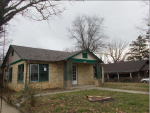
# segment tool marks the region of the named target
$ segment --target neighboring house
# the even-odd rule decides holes
[[[122,77],[126,77],[131,78],[133,82],[140,82],[141,77],[142,78],[146,78],[149,77],[149,60],[140,60],[138,61],[132,61],[124,62],[109,64],[104,64],[105,77],[105,81],[110,81],[114,79],[118,79],[118,80]]]
[[[41,82],[42,84],[42,89],[59,87],[62,88],[71,88],[73,84],[74,85],[81,85],[94,84],[98,86],[102,83],[103,69],[101,63],[103,63],[100,59],[87,49],[81,51],[73,52],[56,51],[43,49],[27,47],[12,45],[10,45],[2,66],[4,70],[3,74],[5,79],[5,84],[3,85],[7,85],[11,89],[17,91],[23,90],[25,88],[25,84],[34,86],[36,88],[41,88]]]

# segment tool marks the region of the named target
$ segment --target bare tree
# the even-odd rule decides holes
[[[125,60],[127,53],[126,55],[127,51],[126,51],[128,44],[129,43],[125,41],[120,39],[121,38],[116,38],[112,39],[109,43],[107,48],[106,49],[106,50],[104,54],[107,59],[107,63],[115,63],[120,62]]]
[[[148,28],[149,24],[149,19],[147,17],[149,16],[146,16],[146,17],[142,19],[142,23],[139,25],[137,25],[135,26],[137,30],[140,30],[138,31],[142,34],[144,34],[148,31],[149,27]]]
[[[5,55],[7,50],[8,45],[14,40],[8,38],[7,36],[9,35],[7,31],[6,30],[0,33],[0,60],[3,61]]]
[[[72,29],[68,28],[69,36],[71,39],[75,39],[76,41],[76,42],[75,46],[80,50],[86,49],[87,48],[93,52],[94,52],[99,49],[104,48],[106,44],[105,45],[105,40],[107,37],[104,33],[104,27],[103,22],[104,24],[104,18],[102,18],[98,16],[94,16],[80,15],[82,16],[79,15],[78,14],[72,24]]]
[[[49,0],[0,0],[0,27],[1,27],[5,24],[9,22],[10,20],[14,19],[15,16],[20,15],[24,16],[25,17],[29,17],[27,18],[35,20],[39,21],[44,20],[48,20],[53,16],[57,16],[61,14],[65,9],[64,7],[59,7],[60,3],[61,2]]]
[[[64,48],[64,51],[69,52],[73,52],[78,51],[80,50],[75,47],[71,47],[69,48]]]
[[[149,23],[150,25],[149,20],[150,22],[150,11],[149,13],[150,9],[150,8],[149,4],[150,6],[150,2],[148,1],[143,0],[142,3],[144,7],[147,6],[149,6],[149,10],[145,15],[146,16],[142,18],[142,21],[140,25],[137,25],[135,26],[137,30],[139,30],[141,34],[144,34],[148,31],[149,27],[147,26],[150,26]]]
[[[4,33],[6,36],[7,32],[6,26],[10,25],[9,24],[9,21],[15,19],[16,16],[21,15],[24,17],[34,20],[39,21],[45,20],[49,21],[51,17],[57,16],[61,15],[61,14],[65,9],[64,7],[60,7],[60,5],[61,3],[57,1],[47,0],[0,0],[0,55],[4,53],[1,51],[2,47],[3,49],[5,44],[6,45],[12,41],[7,38],[3,43],[4,37]]]

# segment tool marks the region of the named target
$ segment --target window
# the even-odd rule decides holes
[[[97,66],[93,66],[93,69],[94,79],[97,79],[98,78],[97,73]]]
[[[38,64],[31,64],[30,66],[31,74],[30,72],[31,76],[30,74],[31,78],[31,81],[38,81]]]
[[[12,68],[13,67],[9,68],[9,82],[12,82]]]
[[[38,66],[40,66],[39,71],[40,71],[39,75],[40,73],[40,81],[48,81],[48,66],[44,64]]]
[[[14,54],[14,50],[11,51],[11,56],[15,55]]]
[[[30,64],[30,80],[31,82],[42,81],[48,81],[48,65],[46,64]]]
[[[18,65],[18,82],[22,82],[23,80],[24,75],[23,77],[24,71],[24,64],[20,64],[22,65]]]
[[[87,53],[82,53],[82,57],[85,58],[87,58]]]
[[[8,72],[6,68],[5,70],[5,75],[4,79],[7,80]]]

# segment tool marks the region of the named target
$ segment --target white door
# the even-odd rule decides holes
[[[75,85],[77,84],[77,66],[75,65],[74,64],[72,68],[73,72],[72,70],[72,77],[73,75],[72,80],[72,84]]]

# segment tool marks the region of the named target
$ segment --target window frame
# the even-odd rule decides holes
[[[39,82],[49,81],[49,70],[48,72],[49,69],[48,64],[39,64]],[[41,65],[46,65],[47,71],[46,72],[47,80],[40,80],[41,74]]]
[[[12,82],[12,76],[13,68],[11,66],[9,69],[9,82]],[[11,77],[10,78],[10,76],[11,76]]]
[[[8,80],[8,70],[9,69],[5,68],[5,75],[4,79],[7,80]]]
[[[39,80],[39,64],[30,64],[30,82],[38,82]],[[38,80],[36,81],[31,81],[31,66],[33,65],[38,65]]]
[[[97,70],[97,66],[93,66],[93,77],[94,79],[98,79]],[[95,75],[96,72],[96,77]]]
[[[29,70],[30,74],[29,73],[30,78],[29,76],[30,82],[45,82],[49,81],[49,64],[30,64],[30,70],[29,68],[30,72]],[[33,65],[38,65],[38,80],[36,81],[31,81],[31,66]],[[41,65],[46,65],[47,69],[47,74],[46,72],[47,76],[47,80],[40,80],[41,72]]]
[[[83,58],[88,58],[88,54],[83,52],[82,55]]]
[[[24,64],[20,64],[19,66],[18,64],[18,69],[17,78],[17,82],[23,82],[24,79]],[[20,65],[22,70],[23,69],[22,76],[22,80],[19,80],[19,67]],[[23,67],[23,68],[22,68],[22,67]]]

